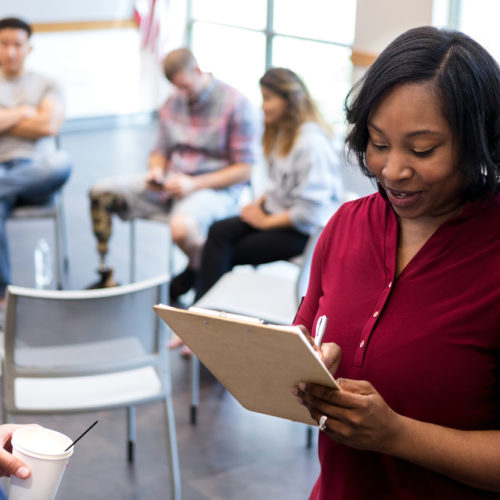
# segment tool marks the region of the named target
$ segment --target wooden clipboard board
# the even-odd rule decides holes
[[[245,409],[312,425],[317,425],[316,421],[311,418],[306,408],[300,404],[291,392],[292,388],[301,382],[312,382],[338,389],[336,382],[316,354],[299,327],[264,324],[257,319],[215,311],[198,309],[185,310],[159,304],[154,306],[154,310],[162,319],[183,341]]]

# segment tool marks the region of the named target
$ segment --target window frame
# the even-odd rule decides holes
[[[239,25],[200,20],[195,18],[193,14],[193,0],[187,0],[187,13],[186,34],[187,44],[189,48],[193,49],[193,31],[195,23],[203,23],[215,26],[221,26],[239,29],[256,33],[264,34],[265,38],[265,69],[272,67],[273,55],[273,39],[277,36],[298,40],[308,41],[317,43],[321,43],[338,47],[347,48],[352,51],[352,45],[319,38],[306,37],[279,32],[274,29],[274,0],[267,0],[267,6],[266,25],[264,29],[259,29],[244,27]]]

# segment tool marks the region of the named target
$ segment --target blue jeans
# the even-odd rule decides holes
[[[4,296],[7,285],[11,282],[10,262],[6,228],[6,221],[12,209],[18,205],[29,205],[40,204],[50,200],[51,196],[66,182],[71,172],[71,166],[68,155],[61,151],[57,151],[40,161],[22,158],[0,163],[0,297]]]

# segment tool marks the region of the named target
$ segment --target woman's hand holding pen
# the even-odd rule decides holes
[[[342,353],[341,349],[337,344],[332,342],[324,343],[318,348],[320,353],[323,363],[327,368],[333,376],[334,376],[339,366],[341,359]]]
[[[319,422],[321,430],[334,440],[350,447],[388,453],[402,426],[402,418],[387,405],[381,396],[369,382],[338,378],[337,382],[341,391],[312,383],[301,383],[294,391],[300,403],[306,406],[312,418]],[[332,342],[323,344],[323,339],[328,321],[325,315],[318,319],[314,338],[307,336],[313,348],[317,351],[328,370],[335,375],[341,360],[341,347]],[[300,327],[307,333],[305,327]]]
[[[303,332],[305,337],[313,348],[318,354],[323,363],[334,377],[337,370],[341,360],[341,348],[335,343],[331,342],[327,343],[322,343],[319,347],[315,341],[315,338],[311,337],[306,327],[302,325],[297,325]]]

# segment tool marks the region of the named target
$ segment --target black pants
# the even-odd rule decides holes
[[[291,228],[264,230],[256,229],[244,222],[238,217],[233,217],[215,222],[210,228],[203,252],[200,271],[197,279],[196,292],[196,300],[200,298],[223,274],[231,270],[234,266],[246,264],[255,265],[267,263],[290,258],[302,253],[308,240],[308,236]]]

